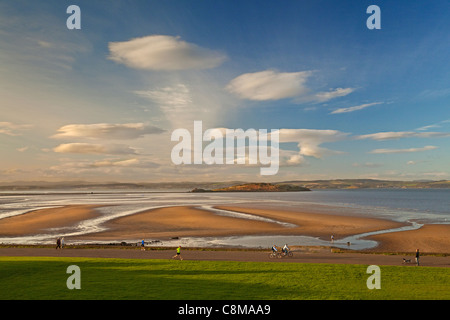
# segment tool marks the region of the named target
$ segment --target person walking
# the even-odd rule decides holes
[[[62,237],[61,240],[61,249],[64,249],[65,244],[64,239],[64,237]]]
[[[420,256],[419,249],[416,249],[416,253],[415,257],[416,265],[419,266],[419,258]]]
[[[144,239],[142,239],[141,244],[141,251],[145,251],[145,244]]]
[[[61,240],[59,236],[56,241],[56,249],[59,249],[57,248],[61,249]]]

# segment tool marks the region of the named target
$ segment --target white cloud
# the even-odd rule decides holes
[[[351,107],[337,109],[331,112],[330,114],[334,114],[347,113],[356,111],[364,109],[372,106],[375,105],[381,104],[383,102],[375,102],[373,103],[364,104],[360,105]]]
[[[222,116],[228,109],[225,107],[229,106],[229,97],[223,98],[222,88],[218,89],[213,83],[202,80],[199,83],[194,80],[188,84],[180,83],[155,88],[148,90],[134,91],[134,93],[148,100],[162,112],[172,128],[192,127],[194,121],[201,119],[205,128],[214,126],[222,122]]]
[[[345,96],[351,93],[356,89],[352,88],[338,88],[336,89],[331,89],[330,91],[326,92],[322,92],[316,93],[312,99],[318,102],[323,102],[328,101],[335,98]]]
[[[450,123],[450,120],[444,120],[437,123],[429,125],[424,126],[416,129],[418,131],[426,131],[432,128],[440,128],[444,124]]]
[[[3,134],[11,136],[16,136],[21,135],[21,131],[24,130],[28,129],[32,127],[31,125],[24,125],[16,124],[9,122],[0,122],[0,134]]]
[[[110,42],[109,45],[110,54],[109,59],[135,69],[158,70],[175,70],[198,69],[207,69],[217,67],[225,61],[226,57],[223,53],[200,47],[194,44],[183,41],[178,37],[159,35],[152,35],[121,42]]]
[[[19,148],[15,149],[20,152],[24,152],[28,150],[30,148],[27,146]]]
[[[59,133],[53,136],[53,138],[78,138],[109,139],[135,139],[150,134],[157,134],[165,131],[157,127],[146,125],[142,123],[112,124],[102,123],[97,124],[74,124],[66,125],[58,129]]]
[[[303,164],[305,160],[303,156],[299,154],[297,154],[290,156],[286,161],[286,165],[299,165]]]
[[[243,74],[230,81],[226,88],[230,92],[242,98],[257,101],[276,100],[295,97],[301,95],[306,94],[308,90],[304,85],[311,72],[307,71],[288,73],[282,73],[271,70]]]
[[[383,164],[377,163],[368,162],[364,163],[354,163],[353,162],[352,167],[356,167],[373,168],[378,168],[383,166]]]
[[[54,166],[50,169],[56,170],[71,169],[87,169],[108,168],[112,167],[123,168],[146,168],[159,167],[156,163],[146,160],[131,158],[132,159],[120,160],[112,159],[108,159],[92,162],[87,161],[69,162],[65,162],[60,165]]]
[[[55,45],[47,41],[41,40],[37,40],[38,45],[41,47],[46,48],[50,48],[55,47]]]
[[[173,86],[168,86],[161,88],[157,88],[153,90],[141,91],[135,91],[134,93],[149,100],[157,105],[170,123],[172,127],[183,127],[187,122],[190,126],[196,118],[200,112],[198,111],[199,106],[193,102],[192,94],[188,86],[182,84],[178,84]]]
[[[88,165],[91,167],[113,167],[111,166],[126,167],[135,166],[140,164],[139,160],[135,158],[131,159],[123,160],[116,161],[112,160],[105,160],[94,162],[95,163]]]
[[[445,88],[441,89],[429,89],[422,91],[419,95],[419,97],[432,98],[436,98],[445,97],[450,95],[450,88]]]
[[[369,152],[369,153],[376,154],[388,154],[401,153],[405,153],[422,152],[437,149],[438,147],[436,146],[424,146],[426,147],[419,148],[399,149],[376,149]]]
[[[154,168],[160,166],[152,161],[133,158],[134,159],[121,160],[117,161],[113,160],[107,160],[96,162],[91,166],[98,167],[107,167],[111,166],[116,167],[120,167],[141,168]]]
[[[430,138],[437,137],[435,138],[444,137],[450,137],[450,132],[420,132],[406,131],[404,132],[381,132],[372,134],[362,135],[358,136],[357,139],[364,139],[381,140],[385,140],[405,138]]]
[[[168,112],[178,112],[184,110],[192,105],[192,99],[189,88],[183,84],[179,84],[175,86],[169,86],[153,90],[143,91],[135,91],[135,93],[152,101],[159,105],[163,111]]]
[[[107,145],[96,144],[84,143],[68,143],[66,144],[62,144],[54,148],[53,151],[59,153],[87,154],[136,154],[136,150],[128,146],[119,144]]]
[[[277,100],[289,98],[293,98],[295,102],[324,102],[339,97],[347,95],[355,90],[351,88],[339,88],[325,92],[311,93],[311,91],[306,85],[307,80],[313,73],[312,71],[290,72],[279,72],[272,69],[253,73],[246,73],[239,76],[230,81],[226,88],[226,90],[242,99],[246,99],[256,101],[262,101]]]
[[[40,174],[52,177],[70,177],[82,175],[86,177],[99,178],[112,180],[117,179],[123,180],[124,178],[126,182],[142,180],[143,176],[148,176],[154,173],[155,169],[159,169],[159,165],[151,161],[144,159],[131,158],[126,160],[108,159],[97,161],[80,160],[75,162],[67,159],[60,159],[61,163],[57,165],[52,166],[47,170]]]
[[[415,130],[422,131],[426,131],[433,128],[437,128],[442,127],[438,124],[431,124],[433,125],[429,125],[418,128]]]
[[[289,142],[297,142],[300,149],[298,155],[301,156],[311,156],[317,158],[321,158],[324,156],[334,154],[342,154],[342,151],[330,150],[319,146],[324,143],[341,141],[347,138],[348,134],[335,130],[298,129],[280,129],[280,143]],[[290,162],[299,162],[303,159],[297,156],[295,157],[291,157]]]

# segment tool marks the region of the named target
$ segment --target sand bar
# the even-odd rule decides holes
[[[251,220],[220,216],[208,211],[186,206],[176,206],[171,207],[149,210],[108,221],[105,225],[109,230],[87,235],[79,238],[100,240],[111,239],[166,239],[174,237],[189,237],[242,235],[271,233],[275,234],[281,229],[278,224]]]
[[[217,208],[222,209],[247,213],[252,214],[290,223],[297,225],[297,228],[284,228],[280,231],[284,234],[304,235],[318,237],[329,241],[331,234],[337,239],[356,234],[401,227],[406,224],[389,220],[373,218],[349,216],[329,214],[319,213],[265,209],[255,209],[232,206],[218,206]]]
[[[91,205],[75,205],[71,206],[68,206],[30,211],[27,213],[2,219],[0,221],[0,237],[10,237],[36,234],[47,231],[48,229],[69,227],[81,221],[97,217],[100,214],[93,209],[100,206]]]
[[[388,220],[362,217],[275,210],[258,209],[223,206],[215,207],[218,209],[249,214],[253,216],[267,218],[273,220],[268,222],[220,215],[208,210],[185,206],[177,206],[144,211],[131,215],[111,220],[104,225],[109,230],[79,237],[79,239],[93,239],[97,240],[120,239],[153,239],[164,240],[175,237],[211,237],[249,235],[300,235],[318,237],[328,241],[332,233],[336,240],[351,235],[374,231],[401,227],[405,224]]]
[[[420,252],[427,253],[450,253],[450,225],[446,224],[429,224],[423,226],[417,230],[406,231],[389,233],[372,236],[369,238],[379,242],[379,246],[369,251],[379,252],[414,252],[418,248]]]

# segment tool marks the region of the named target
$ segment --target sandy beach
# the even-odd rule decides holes
[[[420,229],[407,231],[389,233],[372,236],[369,238],[379,242],[379,246],[373,249],[367,251],[382,252],[414,252],[418,248],[420,252],[437,253],[450,253],[450,225],[436,224],[429,224],[421,227]]]
[[[73,205],[54,208],[37,210],[24,214],[11,217],[0,220],[0,237],[20,236],[40,233],[53,228],[62,228],[71,226],[81,221],[94,218],[99,216],[99,213],[94,209],[99,206],[91,205]]]
[[[112,220],[104,224],[109,230],[80,237],[77,239],[93,239],[97,240],[120,239],[155,239],[164,240],[179,237],[210,237],[252,235],[300,235],[318,237],[328,241],[333,233],[335,240],[351,235],[380,230],[400,227],[404,224],[387,220],[349,216],[342,216],[292,211],[268,210],[237,207],[219,206],[215,208],[271,219],[274,222],[259,221],[218,215],[206,210],[184,206],[177,206],[146,211]],[[275,222],[281,222],[292,226],[287,226]]]
[[[259,221],[219,215],[210,211],[188,206],[174,206],[140,212],[108,221],[103,225],[108,230],[69,238],[65,241],[76,240],[111,241],[117,240],[156,239],[162,240],[179,237],[203,237],[249,235],[304,235],[329,240],[332,233],[337,241],[346,236],[401,227],[405,224],[388,220],[372,218],[287,210],[261,209],[233,206],[220,206],[216,208],[272,219],[271,221]],[[100,216],[94,205],[73,205],[63,207],[39,210],[0,220],[0,237],[38,234],[56,228],[70,227],[82,221]],[[365,251],[370,252],[413,252],[418,248],[425,253],[450,253],[450,225],[425,225],[417,230],[394,232],[372,236],[369,238],[380,243],[377,247]],[[289,227],[280,223],[290,223]]]

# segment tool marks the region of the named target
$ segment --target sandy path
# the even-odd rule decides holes
[[[414,260],[412,255],[390,255],[355,253],[332,253],[330,249],[326,248],[296,248],[293,250],[294,254],[293,258],[270,259],[268,256],[269,251],[260,251],[220,250],[182,250],[183,261],[194,260],[219,261],[238,261],[271,262],[276,263],[280,262],[299,263],[324,263],[347,264],[378,265],[411,266],[415,266],[414,263],[403,264],[403,258]],[[72,257],[111,258],[144,259],[171,259],[175,252],[174,250],[152,250],[142,251],[138,248],[129,248],[125,249],[117,248],[89,249],[73,249],[67,248],[62,250],[51,248],[31,248],[0,248],[0,256],[27,256]],[[450,256],[445,257],[439,256],[422,256],[420,260],[421,266],[446,267],[450,267]]]

